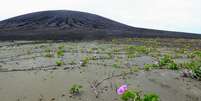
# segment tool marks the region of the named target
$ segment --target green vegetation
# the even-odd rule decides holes
[[[124,101],[160,101],[160,99],[158,95],[154,94],[150,93],[152,94],[145,94],[143,98],[141,97],[139,92],[128,90],[121,96],[121,99]]]
[[[160,67],[156,64],[145,64],[144,67],[145,70],[147,71],[151,70],[155,68],[156,68]]]
[[[196,58],[201,59],[201,51],[200,50],[196,50],[192,52],[187,54],[189,58]]]
[[[59,46],[57,51],[56,52],[58,58],[60,58],[60,60],[56,61],[56,65],[59,66],[65,65],[64,64],[63,58],[65,50],[64,49],[64,45],[60,45],[62,46]]]
[[[108,55],[108,59],[112,59],[113,56],[111,52],[108,52],[107,55]]]
[[[199,61],[190,61],[192,62],[183,63],[182,62],[181,67],[184,68],[192,70],[197,68],[201,66],[201,62]]]
[[[195,51],[192,53],[194,56],[195,57],[201,58],[201,51],[197,50],[198,51]]]
[[[82,87],[81,85],[74,84],[70,89],[69,91],[71,93],[69,94],[76,95],[80,94]]]
[[[71,65],[76,65],[76,62],[73,60],[72,60],[68,63]]]
[[[159,62],[159,66],[163,66],[168,65],[168,64],[173,62],[172,58],[170,57],[172,56],[167,55],[163,55],[165,56],[161,58]]]
[[[171,62],[168,64],[168,68],[172,70],[178,70],[179,68],[175,62]]]
[[[148,48],[144,46],[132,46],[130,45],[125,48],[127,49],[125,49],[128,56],[128,58],[132,58],[136,57],[137,54],[147,54],[151,52],[151,48]]]
[[[65,65],[64,64],[64,62],[60,60],[58,60],[57,62],[56,60],[56,65],[59,66]]]
[[[124,101],[141,101],[140,95],[139,92],[129,90],[127,91],[122,95],[121,99]]]
[[[193,61],[186,63],[184,63],[180,64],[182,68],[185,68],[191,71],[192,71],[191,77],[195,78],[196,79],[201,80],[201,60],[193,60]]]
[[[45,48],[45,57],[52,58],[50,57],[54,57],[54,55],[55,54],[51,53],[51,49],[47,48],[46,50]]]
[[[64,49],[64,45],[61,45],[57,48],[60,50]]]
[[[170,55],[163,55],[165,56],[161,58],[159,62],[159,67],[161,67],[165,66],[169,69],[176,70],[180,69],[179,68]]]
[[[121,67],[119,63],[115,63],[111,65],[113,66],[111,67],[116,68],[120,68]]]
[[[147,54],[152,51],[150,50],[152,49],[145,47],[147,46],[128,46],[127,49],[128,52],[134,52],[135,51],[139,53]]]
[[[57,57],[61,57],[64,56],[64,50],[58,50],[57,53]]]
[[[87,65],[89,62],[90,58],[87,56],[88,57],[84,57],[81,61],[81,66],[83,66],[83,67]]]
[[[144,97],[145,98],[141,101],[160,101],[160,99],[158,95],[154,94],[145,94]]]
[[[138,72],[140,69],[139,68],[141,67],[135,66],[134,66],[130,68],[130,73]]]
[[[201,67],[196,67],[198,68],[193,69],[193,75],[196,79],[201,80]]]
[[[62,46],[59,46],[57,52],[56,51],[57,57],[63,57],[64,55],[65,50],[64,49],[64,45],[60,45]]]
[[[50,58],[54,56],[54,55],[50,53],[46,53],[45,56],[46,57]]]

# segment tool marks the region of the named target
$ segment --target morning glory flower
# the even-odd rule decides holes
[[[122,95],[124,93],[126,93],[124,92],[128,90],[128,85],[126,84],[121,86],[117,89],[117,94]]]

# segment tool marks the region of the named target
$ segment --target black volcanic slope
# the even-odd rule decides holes
[[[172,37],[193,38],[201,38],[201,36],[196,34],[186,33],[173,32],[156,30],[146,29],[140,28],[136,28],[125,25],[111,20],[94,14],[84,13],[85,12],[71,11],[61,10],[57,10],[55,11],[49,11],[37,12],[19,16],[8,19],[0,22],[0,40],[32,40],[37,39],[35,40],[56,39],[62,39],[60,40],[66,39],[70,40],[83,39],[99,39],[103,38],[120,37]]]

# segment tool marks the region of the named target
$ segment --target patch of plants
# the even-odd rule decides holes
[[[74,84],[70,89],[70,91],[69,89],[70,94],[75,95],[73,96],[81,94],[81,91],[83,87],[81,86],[83,85]]]
[[[46,54],[45,52],[45,57],[48,57],[49,58],[54,56],[53,53],[52,54],[50,49],[47,49],[45,50]]]
[[[120,68],[121,67],[120,64],[116,63],[112,64],[112,67],[115,68]]]
[[[200,59],[201,59],[201,51],[200,50],[196,50],[192,52],[187,54],[189,58],[196,58],[196,57]]]
[[[81,66],[83,66],[83,67],[87,65],[89,62],[90,58],[87,56],[88,57],[84,57],[81,61]]]
[[[60,60],[56,61],[56,65],[59,66],[65,65],[64,64],[63,58],[65,50],[64,49],[64,45],[60,45],[62,46],[59,46],[57,51],[56,52],[58,58],[60,58]]]
[[[199,67],[198,67],[192,70],[193,72],[193,77],[196,79],[201,80],[201,66]]]
[[[145,94],[143,100],[141,101],[160,101],[160,99],[158,95],[152,93],[150,94]]]
[[[59,50],[56,52],[57,56],[57,57],[61,57],[64,56],[64,50]]]
[[[195,61],[197,60],[192,61],[187,63],[185,63],[181,64],[182,67],[187,69],[191,72],[188,73],[188,77],[189,76],[196,79],[201,80],[201,61],[199,60]],[[183,74],[186,75],[186,73]]]
[[[113,57],[113,56],[112,52],[108,52],[107,55],[108,55],[108,59],[112,59]]]
[[[129,71],[130,69],[130,73],[134,73],[140,71],[139,67],[140,68],[141,67],[135,66],[131,66],[133,67],[130,67]]]
[[[72,59],[69,63],[69,65],[76,65],[76,62],[73,60]]]
[[[64,64],[64,62],[60,60],[58,60],[57,62],[56,60],[56,65],[59,66],[65,65]]]
[[[176,48],[175,51],[177,53],[183,54],[187,52],[187,49],[185,48]]]
[[[57,48],[60,50],[64,49],[64,45],[61,45]]]
[[[131,55],[136,53],[136,49],[135,51],[136,47],[134,46],[127,46],[126,49],[125,49],[128,55]]]
[[[114,47],[113,52],[116,53],[120,52],[120,49],[116,48],[115,49]]]
[[[160,67],[156,64],[145,64],[144,67],[145,70],[148,71],[152,70],[152,69]]]
[[[136,46],[136,51],[140,53],[147,54],[150,52],[151,52],[151,48],[148,48],[144,46]]]
[[[125,92],[126,93],[122,94],[121,99],[124,101],[160,101],[160,97],[158,95],[154,94],[145,94],[144,97],[142,97],[140,96],[140,92],[132,91],[133,90],[129,90],[125,91]]]
[[[139,92],[134,91],[130,90],[127,90],[126,92],[122,94],[121,99],[124,101],[141,101],[140,95]]]
[[[168,69],[177,70],[179,69],[178,65],[176,64],[170,55],[164,55],[164,57],[162,57],[159,61],[159,65],[158,63],[159,67],[164,67],[165,65]]]
[[[113,68],[121,68],[121,63],[119,59],[115,59],[115,63],[113,64],[112,65]]]
[[[136,56],[137,53],[142,54],[147,54],[151,52],[151,48],[148,48],[144,46],[130,46],[132,45],[128,46],[127,45],[126,49],[125,49],[128,56],[128,58],[132,58],[132,57]]]
[[[54,56],[54,55],[50,53],[46,53],[45,56],[46,57],[50,58]]]

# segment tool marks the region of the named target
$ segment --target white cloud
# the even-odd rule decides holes
[[[53,0],[5,0],[1,1],[0,8],[0,20],[1,20],[18,15],[24,14],[37,11],[49,10],[60,9],[75,10],[88,12],[97,14],[126,24],[138,27],[143,27],[148,28],[168,30],[182,31],[193,32],[201,33],[201,13],[199,13],[201,10],[201,0]]]

